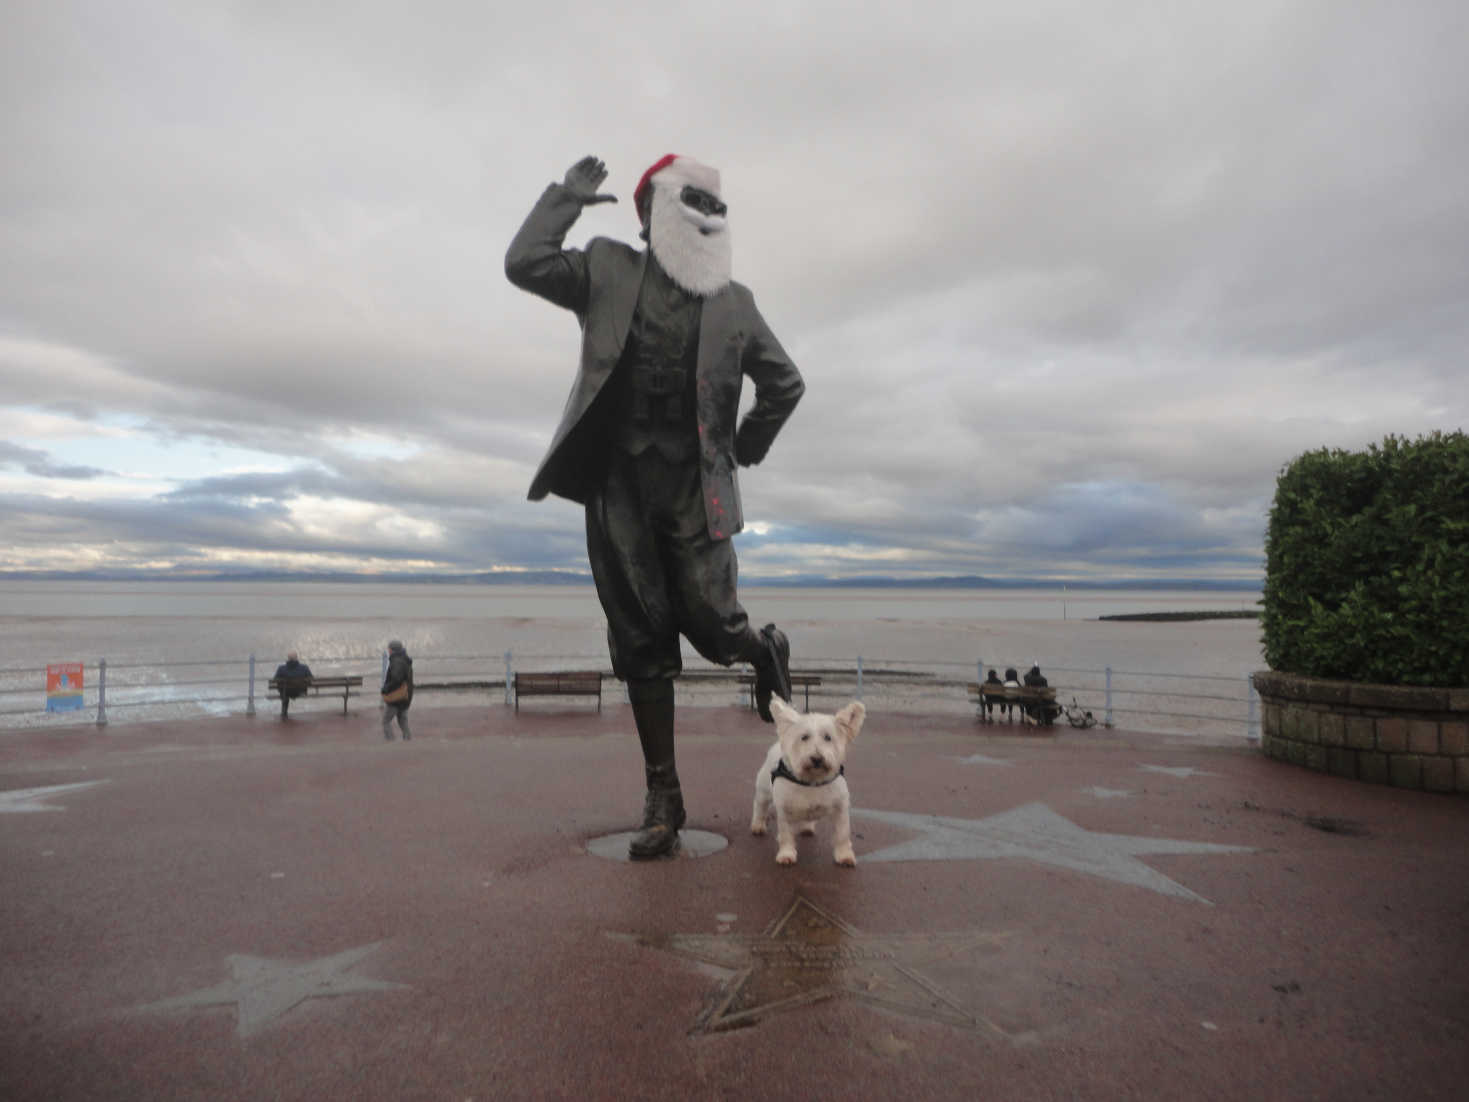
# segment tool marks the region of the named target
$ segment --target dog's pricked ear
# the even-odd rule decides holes
[[[837,724],[844,731],[848,742],[856,738],[865,721],[865,705],[859,701],[853,701],[836,713],[835,718]]]
[[[778,730],[791,723],[796,721],[800,718],[800,714],[777,695],[772,694],[770,705],[771,712]]]

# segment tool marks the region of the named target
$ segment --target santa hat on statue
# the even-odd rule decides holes
[[[670,188],[676,193],[686,186],[692,185],[710,193],[716,197],[720,197],[720,176],[718,171],[691,158],[670,153],[661,157],[645,171],[634,191],[635,211],[642,222],[646,223],[649,216],[654,178],[657,177],[657,186]]]

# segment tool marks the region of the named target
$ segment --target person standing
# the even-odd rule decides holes
[[[412,661],[401,641],[394,638],[388,645],[388,663],[381,691],[383,702],[382,724],[385,741],[394,740],[392,725],[395,717],[405,740],[410,740],[412,736],[407,720],[407,713],[413,697],[413,684]]]
[[[671,153],[646,170],[633,193],[646,251],[600,236],[581,249],[563,248],[563,240],[586,206],[616,199],[598,192],[608,173],[594,155],[583,158],[544,191],[506,251],[505,272],[511,283],[575,313],[582,332],[579,366],[561,421],[529,490],[531,501],[552,493],[583,505],[590,567],[607,621],[613,673],[626,683],[644,761],[646,792],[642,825],[629,845],[629,857],[642,860],[672,854],[686,816],[674,755],[674,679],[681,671],[680,634],[706,659],[724,666],[747,661],[756,671],[756,709],[769,723],[771,695],[790,701],[789,640],[773,623],[756,632],[736,596],[737,562],[731,538],[744,526],[735,468],[760,463],[805,390],[802,377],[757,310],[749,289],[731,279],[730,233],[717,170]],[[740,392],[747,376],[755,386],[754,404],[739,418]]]
[[[294,649],[286,655],[286,662],[277,667],[274,677],[276,682],[281,704],[280,719],[288,719],[288,711],[290,700],[307,695],[312,675],[309,666],[300,662],[298,653]]]

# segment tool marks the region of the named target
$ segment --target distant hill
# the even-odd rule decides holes
[[[1226,619],[1258,619],[1261,614],[1259,610],[1221,610],[1215,611],[1200,610],[1196,611],[1152,612],[1105,615],[1097,616],[1098,621],[1184,622]]]
[[[225,582],[281,582],[413,584],[558,585],[590,586],[594,583],[589,571],[503,571],[443,574],[263,571],[213,572],[100,570],[75,572],[55,571],[0,571],[0,581]],[[972,575],[903,578],[875,575],[836,577],[802,575],[775,578],[741,577],[743,587],[821,588],[1055,590],[1093,591],[1164,590],[1259,592],[1264,581],[1153,578],[1121,580],[998,579]]]

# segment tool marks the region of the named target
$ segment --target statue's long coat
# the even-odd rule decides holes
[[[582,202],[565,186],[552,183],[542,195],[510,245],[504,263],[509,281],[577,314],[582,330],[582,349],[578,372],[550,448],[531,483],[529,499],[540,500],[549,492],[585,504],[606,470],[608,438],[591,411],[623,353],[648,254],[607,238],[593,238],[584,250],[562,248],[563,239],[582,211]],[[744,527],[735,466],[759,463],[805,390],[801,376],[760,315],[748,288],[734,282],[703,301],[697,362],[696,410],[699,435],[699,462],[708,535],[716,541],[729,538]],[[755,403],[736,428],[743,376],[748,375],[755,385]]]

